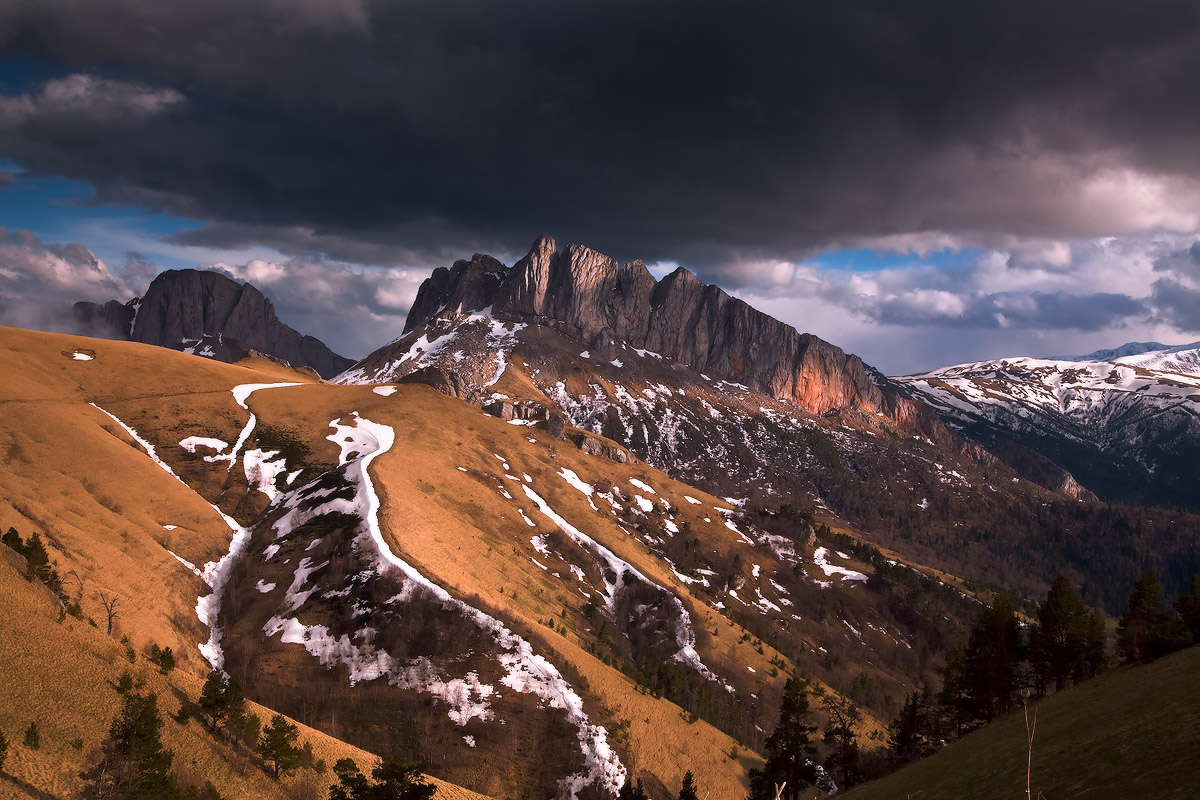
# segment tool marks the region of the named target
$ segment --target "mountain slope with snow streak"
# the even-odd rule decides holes
[[[959,365],[897,379],[924,398],[948,423],[975,439],[1002,451],[1005,441],[1033,450],[1060,465],[1086,487],[1107,500],[1149,500],[1200,509],[1200,468],[1195,457],[1200,445],[1200,347],[1194,344],[1175,347],[1155,346],[1152,350],[1128,346],[1099,354],[1115,356],[1107,360],[1051,360],[1020,357]]]
[[[626,770],[607,741],[605,728],[590,724],[581,699],[549,661],[534,653],[532,646],[493,617],[451,596],[446,590],[396,555],[385,539],[378,520],[379,500],[367,471],[372,460],[392,448],[395,438],[392,428],[355,415],[353,425],[342,425],[337,418],[329,424],[336,431],[328,437],[342,448],[338,463],[355,492],[342,510],[335,500],[311,512],[314,518],[334,510],[351,511],[363,521],[357,543],[361,550],[366,539],[372,544],[380,569],[397,569],[405,578],[400,595],[427,592],[445,607],[457,611],[491,634],[504,652],[499,658],[507,671],[500,683],[518,692],[535,694],[552,708],[565,710],[569,721],[578,728],[578,739],[584,760],[584,771],[561,779],[560,796],[575,799],[584,787],[593,785],[610,795],[618,792],[626,779]],[[286,629],[281,641],[301,643],[328,666],[331,657],[344,662],[351,668],[352,681],[385,677],[404,688],[432,691],[453,707],[449,717],[460,726],[476,717],[486,722],[493,716],[485,700],[496,692],[493,687],[480,684],[477,673],[447,682],[438,677],[422,678],[411,671],[434,672],[427,658],[407,665],[399,664],[381,649],[369,655],[371,673],[362,669],[363,649],[352,646],[347,635],[336,641],[329,640],[328,628],[298,624],[295,618],[283,619],[276,616],[263,628],[269,636]],[[301,605],[289,604],[289,611],[296,612]],[[294,582],[289,596],[297,589]],[[307,574],[296,581],[302,583]]]
[[[383,710],[393,690],[413,696],[397,718],[428,719],[434,735],[412,740],[454,749],[448,777],[479,781],[489,763],[509,763],[548,794],[602,795],[613,789],[623,753],[637,753],[641,777],[671,784],[688,768],[736,794],[755,759],[749,751],[735,767],[727,763],[734,741],[705,722],[691,722],[675,702],[640,691],[592,650],[600,618],[583,616],[592,597],[602,606],[604,561],[591,548],[573,554],[551,538],[549,573],[514,552],[541,580],[513,575],[506,533],[486,545],[501,573],[493,585],[461,575],[464,566],[474,572],[496,521],[521,526],[516,542],[528,546],[529,518],[546,531],[546,518],[512,482],[530,485],[565,520],[587,532],[615,558],[609,564],[629,569],[613,609],[600,611],[615,635],[640,637],[635,652],[681,655],[675,668],[697,687],[716,673],[766,674],[772,653],[755,653],[752,641],[705,640],[721,620],[716,610],[689,596],[680,598],[684,584],[639,544],[629,553],[628,534],[615,521],[579,520],[572,497],[584,498],[558,475],[565,466],[593,481],[595,459],[578,452],[557,453],[553,441],[532,428],[517,429],[421,387],[400,387],[384,396],[367,389],[303,385],[233,396],[234,387],[268,380],[231,381],[206,391],[139,400],[139,410],[121,400],[113,427],[132,429],[174,476],[147,457],[147,449],[126,447],[165,479],[187,491],[194,484],[215,523],[214,505],[250,533],[250,544],[227,563],[235,577],[222,596],[197,583],[191,599],[220,596],[219,639],[225,669],[243,675],[251,639],[267,649],[250,657],[265,674],[300,676],[329,696],[371,698],[358,702]],[[391,590],[378,567],[380,550],[362,539],[358,507],[326,508],[320,519],[291,520],[304,531],[275,540],[272,525],[295,509],[306,513],[355,494],[352,484],[329,473],[352,470],[358,456],[373,448],[355,435],[357,418],[375,421],[397,431],[400,444],[379,463],[381,504],[377,510],[394,556],[512,633],[509,650],[437,592],[406,590],[402,581]],[[219,552],[199,554],[176,542],[163,550],[169,571],[193,580],[227,551],[229,526]],[[250,694],[311,722],[338,726],[331,715],[322,723],[277,681],[245,681]],[[454,507],[478,493],[477,488],[430,489],[448,484],[448,472],[478,488],[482,480],[512,487],[467,522]],[[265,462],[279,465],[268,485],[256,465],[229,468],[229,442],[241,440],[239,455],[279,453]],[[723,704],[773,705],[743,677],[736,697],[717,685]],[[447,537],[468,547],[452,564],[428,556],[427,544]],[[653,497],[654,472],[618,476],[626,490]],[[606,756],[601,736],[619,720],[611,709],[626,709],[628,727]],[[518,750],[505,751],[530,737],[544,741],[534,762]],[[503,447],[463,433],[485,428]],[[609,490],[616,505],[633,509],[631,497]],[[435,439],[413,451],[415,430]],[[186,402],[199,402],[207,409],[199,416],[186,411]],[[637,606],[643,628],[623,621]],[[547,633],[540,621],[555,616],[559,630]],[[353,592],[383,592],[369,603]],[[329,732],[355,739],[356,732],[329,727]],[[453,651],[458,631],[468,650]],[[464,444],[482,455],[463,459]],[[303,653],[317,671],[304,666],[294,653]],[[676,489],[670,504],[688,504]],[[341,419],[329,440],[329,419]],[[413,526],[429,535],[404,536]],[[274,615],[283,625],[262,627]]]

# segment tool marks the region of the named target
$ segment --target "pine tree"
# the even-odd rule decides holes
[[[261,721],[258,716],[250,712],[242,713],[239,723],[231,729],[231,734],[239,741],[252,750],[257,748],[262,728]]]
[[[10,527],[0,540],[6,546],[12,549],[18,553],[24,556],[24,543],[21,537],[14,527]]]
[[[966,641],[948,657],[944,674],[941,698],[955,720],[955,724],[960,734],[1011,710],[1020,682],[1019,668],[1025,654],[1019,625],[1009,599],[1004,593],[997,593],[992,606],[985,609],[970,631]]]
[[[1190,579],[1188,592],[1182,595],[1175,601],[1174,606],[1180,617],[1191,633],[1193,642],[1200,643],[1200,574],[1195,574]]]
[[[359,800],[365,798],[370,787],[368,780],[362,774],[354,760],[349,758],[341,758],[334,764],[333,771],[338,783],[330,787],[329,800]]]
[[[629,777],[624,784],[618,796],[618,800],[648,800],[648,796],[644,788],[643,782],[640,777],[635,784],[631,776]]]
[[[912,693],[906,700],[898,717],[891,722],[888,729],[888,745],[895,759],[902,765],[931,755],[938,749],[937,726],[935,715],[935,701],[929,689],[925,687],[923,691]]]
[[[215,734],[219,724],[226,718],[229,712],[229,695],[230,685],[225,676],[219,670],[213,670],[207,677],[197,704],[202,714],[208,717],[210,729]]]
[[[1117,631],[1117,647],[1124,663],[1147,662],[1157,657],[1154,645],[1155,631],[1161,629],[1166,617],[1161,601],[1162,590],[1155,571],[1151,569],[1143,573],[1137,580],[1129,599],[1129,610],[1120,620]]]
[[[823,733],[824,742],[833,747],[825,762],[826,769],[834,775],[838,781],[840,790],[845,790],[858,783],[861,777],[858,765],[860,753],[855,729],[861,721],[861,713],[854,703],[837,695],[823,693],[820,698],[828,714],[828,722]]]
[[[430,800],[436,792],[436,786],[424,783],[420,768],[392,758],[385,758],[372,771],[373,784],[361,773],[357,765],[352,759],[344,758],[335,763],[333,770],[339,782],[330,787],[329,800]]]
[[[40,732],[39,727],[36,721],[31,721],[24,732],[23,743],[26,748],[34,750],[40,749]]]
[[[698,794],[693,774],[690,770],[685,772],[678,796],[678,800],[699,800]]]
[[[156,643],[151,646],[149,658],[150,662],[156,665],[161,673],[165,675],[175,668],[176,663],[172,648],[168,646],[164,648],[160,648]]]
[[[0,732],[0,772],[2,772],[7,756],[9,747],[9,743],[7,738],[1,730]]]
[[[119,798],[123,800],[172,800],[179,797],[179,791],[171,771],[173,751],[163,749],[161,738],[162,719],[158,711],[156,694],[129,693],[123,696],[122,708],[111,724],[108,737],[101,746],[101,759],[89,770],[80,775],[86,781],[82,797],[92,800]]]
[[[948,655],[942,673],[942,687],[937,697],[939,706],[944,710],[953,734],[960,737],[979,725],[974,709],[974,703],[968,691],[968,672],[971,667],[967,657],[965,643],[961,642]]]
[[[751,799],[756,800],[774,800],[776,786],[785,784],[782,800],[800,800],[802,792],[816,781],[818,774],[815,761],[816,748],[810,737],[818,730],[808,722],[810,711],[808,695],[808,683],[794,675],[786,682],[777,726],[765,743],[766,762],[763,769],[751,771]]]
[[[372,771],[372,777],[376,782],[367,800],[429,800],[436,794],[436,786],[424,783],[422,773],[418,767],[393,758],[385,758]]]
[[[263,760],[272,764],[273,774],[276,779],[299,767],[302,751],[295,743],[299,735],[298,727],[290,723],[282,715],[276,714],[262,733],[262,737],[257,749],[258,753]]]
[[[247,730],[248,722],[244,692],[238,678],[232,677],[227,681],[223,701],[226,713],[226,729],[235,744]]]
[[[1049,682],[1053,680],[1055,691],[1063,689],[1068,678],[1078,683],[1087,673],[1087,651],[1088,613],[1082,599],[1074,590],[1067,575],[1060,573],[1053,582],[1045,601],[1038,609],[1039,625],[1031,636],[1032,659],[1038,683],[1039,694],[1043,694]]]
[[[46,573],[49,567],[49,556],[41,540],[40,534],[35,532],[31,535],[24,548],[23,553],[27,560],[27,580],[35,577],[42,578]]]

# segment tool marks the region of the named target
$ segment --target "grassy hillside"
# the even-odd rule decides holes
[[[68,618],[67,629],[114,644],[124,633],[138,652],[169,644],[181,660],[176,680],[198,682],[206,671],[197,647],[209,634],[196,617],[196,600],[209,590],[186,564],[213,563],[228,549],[232,533],[210,503],[253,533],[234,566],[221,609],[228,668],[244,680],[249,696],[352,745],[426,761],[437,775],[490,796],[516,796],[572,772],[582,757],[574,730],[562,726],[562,712],[519,691],[497,691],[493,718],[451,723],[444,700],[377,676],[351,684],[347,671],[352,658],[396,654],[402,665],[430,655],[444,679],[475,676],[490,687],[505,685],[494,643],[457,615],[412,597],[401,584],[372,583],[373,564],[336,512],[284,532],[273,527],[292,508],[311,508],[356,496],[346,468],[362,453],[342,447],[358,419],[393,432],[395,441],[368,470],[379,500],[380,540],[454,598],[509,625],[577,688],[592,724],[604,725],[623,764],[659,798],[674,795],[687,769],[716,797],[740,797],[774,717],[787,672],[803,669],[845,691],[853,681],[869,684],[878,701],[864,718],[863,745],[880,735],[883,701],[905,695],[922,652],[937,652],[959,595],[945,588],[949,601],[868,578],[875,568],[831,545],[819,564],[808,523],[737,511],[730,502],[689,487],[642,463],[618,463],[549,436],[545,424],[510,424],[424,386],[333,386],[265,361],[228,365],[160,348],[6,329],[0,356],[0,408],[0,529],[41,532],[71,595],[103,625],[100,592],[122,598],[112,638]],[[91,688],[53,653],[79,651],[79,642],[46,652],[11,630],[0,651],[5,666]],[[274,504],[241,456],[233,463],[184,445],[194,437],[251,452],[279,451]],[[348,638],[336,665],[300,639],[267,632],[275,615]],[[46,791],[68,791],[77,767],[66,753]],[[694,654],[719,680],[680,660],[680,632],[694,636]],[[257,392],[238,405],[233,386],[288,382],[302,385]],[[112,716],[109,708],[97,709],[87,743],[99,739]],[[136,431],[179,478],[157,466],[123,425]],[[635,571],[625,590],[617,587],[614,559]],[[574,542],[556,519],[578,528]],[[524,379],[514,364],[505,381]],[[431,642],[437,653],[413,649]]]
[[[1103,800],[1126,797],[1194,800],[1200,793],[1200,647],[1194,647],[1146,666],[1119,669],[1038,703],[1032,779],[1033,793],[1054,800]],[[1024,795],[1026,776],[1025,719],[1016,713],[954,743],[937,755],[846,794],[846,800],[942,800],[1019,798]]]
[[[273,781],[244,748],[234,750],[208,733],[194,717],[183,726],[165,717],[178,711],[182,703],[195,703],[204,681],[180,668],[163,677],[139,652],[131,665],[124,646],[101,631],[69,616],[59,621],[59,604],[41,583],[23,579],[23,560],[6,548],[0,548],[0,729],[9,739],[10,749],[0,782],[0,800],[75,796],[82,784],[77,774],[87,767],[121,704],[115,687],[122,672],[127,670],[150,691],[156,692],[164,719],[163,745],[175,752],[175,772],[203,782],[210,779],[224,797],[251,797],[273,800],[301,796],[299,786],[306,783],[322,797],[334,777],[328,768],[322,775],[304,769],[280,782]],[[311,742],[316,756],[330,765],[340,758],[354,758],[366,772],[375,762],[376,756],[301,725],[301,740]],[[439,781],[438,797],[447,800],[475,800],[481,796]],[[41,742],[37,750],[24,747],[22,733],[30,722],[38,722]],[[248,709],[265,722],[275,712],[251,702]]]

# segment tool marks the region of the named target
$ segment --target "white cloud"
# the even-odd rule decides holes
[[[201,268],[218,270],[236,279],[252,283],[272,299],[280,319],[302,333],[315,336],[339,353],[352,357],[360,357],[400,335],[407,315],[420,284],[429,274],[423,270],[358,266],[344,263],[302,259],[280,260],[253,259],[239,266],[222,263],[202,264]]]
[[[27,230],[8,230],[0,225],[0,325],[66,332],[78,330],[70,309],[76,301],[104,302],[113,299],[126,300],[134,296],[138,278],[115,273],[90,250],[80,244],[48,245]]]
[[[988,249],[966,263],[940,266],[922,260],[863,273],[829,266],[835,257],[793,265],[773,265],[767,269],[758,261],[734,264],[721,272],[744,282],[738,296],[785,321],[856,353],[888,372],[899,373],[1005,355],[1031,355],[1092,350],[1142,338],[1181,343],[1197,339],[1200,314],[1188,310],[1200,287],[1200,250],[1196,234],[1162,233],[1072,241],[1011,238],[1004,248]]]

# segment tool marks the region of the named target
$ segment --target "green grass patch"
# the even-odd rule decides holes
[[[1190,800],[1200,797],[1200,704],[1200,647],[1193,647],[1145,666],[1119,669],[1038,702],[1037,728],[1033,748],[1032,791],[1051,800],[1103,800],[1125,797]],[[845,794],[846,800],[925,800],[998,799],[1014,800],[1024,796],[1026,779],[1026,736],[1024,719],[1018,711],[954,743],[936,755]]]

